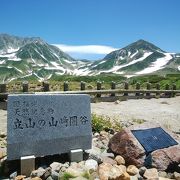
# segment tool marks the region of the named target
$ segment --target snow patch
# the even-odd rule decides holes
[[[0,60],[0,64],[5,64],[5,60],[1,61]]]
[[[180,71],[180,66],[178,66],[178,70]]]
[[[132,58],[138,53],[138,49],[135,53],[130,56],[130,58]]]
[[[173,57],[172,58],[172,53],[162,53],[166,56],[165,57],[159,58],[154,62],[149,66],[151,67],[146,68],[143,70],[139,72],[135,73],[136,74],[146,74],[151,73],[160,69],[164,68],[164,67]]]
[[[18,48],[14,48],[10,47],[7,49],[7,53],[11,53],[16,52],[20,49]]]

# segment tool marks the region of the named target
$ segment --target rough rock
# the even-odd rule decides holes
[[[152,167],[158,168],[157,169],[162,171],[173,168],[173,169],[177,169],[178,167],[179,162],[180,164],[180,145],[175,145],[177,146],[170,146],[172,147],[157,150],[151,153],[150,160],[152,163],[151,162]]]
[[[125,165],[119,165],[119,168],[121,168],[123,172],[126,172],[127,169]]]
[[[126,172],[124,172],[120,177],[120,179],[118,180],[130,180],[130,175]]]
[[[123,171],[116,165],[113,166],[113,165],[107,163],[103,163],[99,165],[99,176],[100,180],[104,180],[115,179],[121,178],[120,177],[123,173]]]
[[[9,179],[15,179],[15,178],[17,175],[17,171],[16,171],[12,173],[11,173],[9,177],[11,178]]]
[[[96,161],[92,159],[88,159],[85,163],[85,168],[89,170],[91,172],[96,171],[98,167],[98,165],[97,161]]]
[[[118,154],[115,158],[115,162],[116,161],[118,165],[125,165],[125,161],[123,157],[119,155]]]
[[[127,168],[127,173],[128,173],[133,176],[139,173],[139,171],[137,167],[133,165],[129,165]]]
[[[139,168],[139,173],[142,177],[145,172],[147,168],[145,166],[141,166],[143,167]]]
[[[51,176],[53,180],[58,180],[59,178],[59,173],[57,171],[53,171],[52,169]]]
[[[150,169],[146,169],[145,173],[144,173],[143,177],[146,179],[158,180],[159,176],[158,177],[158,172],[156,168],[152,168]]]
[[[117,133],[110,139],[109,144],[109,148],[115,153],[124,157],[125,161],[127,165],[132,165],[132,164],[138,167],[139,167],[143,166],[145,158],[145,151],[141,144],[138,141],[133,135],[129,129],[126,129],[122,131]]]
[[[59,172],[61,168],[63,165],[62,163],[56,162],[52,162],[54,163],[50,164],[50,166],[53,172],[54,171]]]
[[[117,165],[117,162],[111,158],[107,157],[102,157],[103,164],[104,163],[108,163],[112,165]]]
[[[39,168],[36,170],[32,171],[30,176],[32,177],[30,178],[36,177],[40,177],[45,173],[45,169],[44,169],[40,167],[41,168]]]
[[[159,171],[158,173],[159,177],[163,177],[166,178],[167,177],[167,173],[164,171]]]

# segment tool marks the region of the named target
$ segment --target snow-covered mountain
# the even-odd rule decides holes
[[[11,36],[6,34],[1,34],[0,37],[0,81],[10,81],[14,79],[29,77],[33,77],[33,78],[41,80],[48,79],[53,75],[72,74],[78,67],[83,65],[88,63],[83,61],[78,61],[74,59],[56,47],[48,44],[39,38],[20,38],[15,36]]]
[[[164,51],[152,44],[148,42],[143,40],[140,40],[127,46],[123,48],[112,52],[105,56],[102,60],[98,61],[96,61],[89,66],[88,68],[89,74],[113,73],[124,75],[128,77],[136,75],[139,75],[153,73],[162,71],[173,72],[180,72],[178,68],[180,68],[180,57],[178,54],[172,53],[168,53]]]
[[[80,60],[76,60],[71,57],[67,54],[62,51],[57,47],[49,44],[45,42],[40,38],[35,37],[31,38],[23,38],[9,35],[5,34],[0,34],[0,82],[10,81],[15,79],[24,78],[34,78],[40,80],[44,80],[49,79],[54,76],[66,74],[77,75],[97,75],[103,73],[112,73],[124,75],[128,77],[138,75],[153,73],[174,73],[172,72],[180,73],[180,54],[168,53],[164,51],[152,44],[143,40],[140,40],[125,47],[121,49],[112,52],[105,56],[102,60],[94,61]]]

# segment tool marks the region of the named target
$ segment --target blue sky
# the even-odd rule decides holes
[[[61,44],[61,47],[66,47],[62,49],[69,53],[74,57],[79,58],[97,59],[102,57],[107,53],[117,48],[121,48],[139,39],[143,39],[153,43],[162,49],[171,52],[180,52],[180,0],[0,0],[0,15],[1,19],[0,24],[0,33],[6,33],[19,36],[36,36],[40,37],[51,44]],[[86,46],[88,45],[95,45],[93,46]]]

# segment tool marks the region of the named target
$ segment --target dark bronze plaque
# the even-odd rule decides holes
[[[159,128],[153,128],[141,130],[132,130],[133,135],[135,136],[142,146],[143,146],[147,153],[149,153],[158,149],[166,148],[170,146],[176,145],[178,144],[169,134],[165,132],[162,128],[158,127]]]

